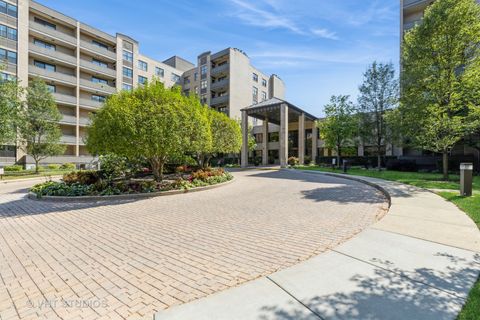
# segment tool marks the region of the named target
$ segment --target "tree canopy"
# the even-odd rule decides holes
[[[342,155],[342,148],[348,143],[352,144],[358,130],[358,122],[355,113],[355,107],[349,99],[349,95],[341,95],[337,96],[332,96],[329,104],[324,106],[325,119],[322,119],[318,124],[321,138],[325,141],[325,145],[329,148],[335,149],[337,156],[337,162],[340,166],[340,159]]]
[[[18,121],[19,111],[22,105],[21,96],[23,91],[16,81],[10,80],[1,80],[0,83],[0,144],[12,143],[15,142],[16,136],[16,128]]]
[[[480,98],[480,8],[475,0],[436,0],[426,11],[421,23],[405,34],[402,52],[402,91],[401,104],[395,115],[393,122],[399,125],[405,137],[409,139],[414,146],[443,154],[443,170],[445,179],[448,179],[448,154],[453,146],[464,137],[479,128]]]

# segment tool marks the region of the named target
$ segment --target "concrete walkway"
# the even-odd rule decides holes
[[[457,207],[431,192],[402,184],[372,178],[343,176],[349,179],[360,180],[376,186],[389,194],[391,201],[389,213],[381,220],[347,242],[327,252],[292,267],[226,291],[157,313],[154,319],[194,319],[198,320],[231,319],[405,319],[455,319],[480,272],[480,233],[474,223]],[[301,172],[297,174],[309,176],[323,173],[317,172]]]

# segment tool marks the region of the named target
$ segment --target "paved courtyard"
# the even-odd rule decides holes
[[[195,193],[133,201],[93,203],[50,203],[25,199],[26,188],[33,182],[0,184],[0,319],[151,319],[154,312],[199,298],[278,271],[314,256],[347,240],[382,217],[387,207],[384,197],[375,189],[358,182],[320,175],[316,176],[287,171],[236,171],[234,182],[221,188]]]

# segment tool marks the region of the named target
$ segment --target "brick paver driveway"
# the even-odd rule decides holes
[[[236,181],[224,187],[202,192],[127,202],[79,203],[75,204],[39,202],[25,199],[25,188],[33,183],[28,182],[0,185],[0,319],[96,319],[151,318],[154,312],[210,294],[292,265],[324,251],[346,240],[381,217],[386,208],[385,200],[375,189],[356,182],[318,175],[287,171],[246,171],[235,173]]]

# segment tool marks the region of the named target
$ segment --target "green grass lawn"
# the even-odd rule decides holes
[[[435,189],[459,190],[459,182],[460,178],[459,175],[450,175],[450,181],[443,181],[441,173],[420,173],[410,172],[388,171],[384,170],[380,171],[370,169],[370,170],[355,168],[350,168],[346,174],[352,175],[365,176],[400,182],[424,188]],[[334,169],[325,167],[311,166],[298,166],[297,169],[307,170],[311,170],[327,172],[341,173],[342,169]],[[475,176],[474,181],[473,188],[480,191],[480,176]]]
[[[442,174],[430,173],[418,173],[391,171],[381,171],[351,168],[347,171],[349,175],[365,176],[400,182],[424,188],[433,189],[459,190],[459,175],[450,175],[451,181],[442,181]],[[439,195],[455,204],[468,215],[476,224],[480,228],[480,177],[475,175],[473,184],[474,194],[472,197],[464,197],[459,195],[459,192],[438,192]],[[480,278],[471,290],[466,303],[461,312],[458,316],[457,320],[475,320],[480,319]],[[331,168],[326,168],[315,166],[299,166],[298,169],[307,170],[312,170],[328,172],[341,173],[341,170],[335,170]]]
[[[0,181],[7,180],[23,179],[32,178],[38,178],[52,176],[62,175],[69,172],[74,171],[70,169],[71,170],[45,170],[41,171],[37,174],[32,170],[17,171],[9,172],[5,172],[5,175],[2,176],[2,180],[0,180]]]

